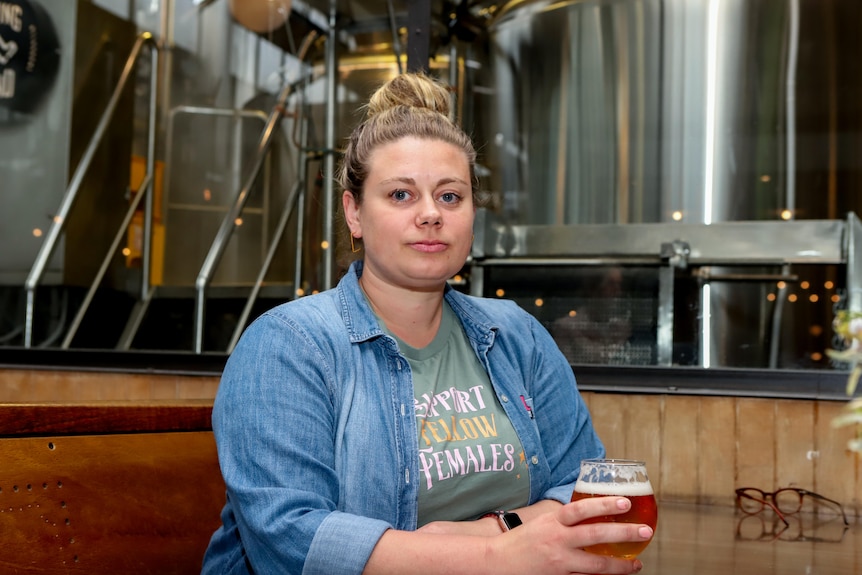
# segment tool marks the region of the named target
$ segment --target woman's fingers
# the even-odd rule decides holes
[[[613,522],[613,516],[627,512],[631,507],[631,502],[625,497],[610,496],[583,499],[563,506],[558,512],[558,518],[561,523],[577,531],[576,536],[572,538],[578,548],[582,548],[604,543],[635,542],[649,541],[653,536],[653,529],[644,524],[637,523]],[[589,563],[588,573],[637,573],[642,567],[639,561],[614,559],[584,552],[586,556],[580,559]],[[588,519],[595,522],[582,523]]]
[[[605,497],[595,497],[583,499],[564,505],[558,512],[558,520],[565,525],[572,526],[590,518],[621,514],[630,510],[631,506],[630,500],[624,497],[616,496],[607,496]]]
[[[634,542],[648,541],[653,536],[653,531],[648,525],[625,523],[595,523],[577,525],[578,533],[577,538],[579,547],[586,547],[603,543]]]

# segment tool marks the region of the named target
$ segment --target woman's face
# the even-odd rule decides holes
[[[438,289],[461,269],[470,251],[474,213],[469,165],[465,153],[447,142],[406,137],[378,148],[372,152],[361,204],[357,204],[352,194],[345,190],[342,198],[347,223],[352,234],[363,241],[365,265],[363,275],[369,274],[388,284],[411,289]]]

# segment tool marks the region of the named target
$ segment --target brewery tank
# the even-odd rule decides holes
[[[793,219],[842,219],[847,211],[859,212],[862,182],[858,160],[860,117],[858,67],[852,54],[859,54],[859,3],[854,0],[767,0],[755,3],[738,0],[525,0],[506,4],[493,19],[477,81],[476,129],[499,217],[506,223],[530,226],[554,225],[660,223],[671,227],[677,222],[709,225],[718,222]],[[832,309],[826,296],[817,309],[791,309],[769,298],[778,282],[737,281],[740,277],[784,277],[829,282],[836,269],[796,270],[772,267],[742,270],[726,266],[709,269],[714,278],[737,277],[736,281],[691,281],[693,289],[709,288],[694,298],[699,345],[707,345],[692,362],[707,366],[766,367],[809,367],[812,347],[828,347],[828,341],[810,342],[808,327],[828,327]],[[771,339],[780,333],[781,351]]]

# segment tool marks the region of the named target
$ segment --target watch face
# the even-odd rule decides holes
[[[506,513],[502,515],[503,521],[510,530],[523,524],[519,516],[515,513]]]

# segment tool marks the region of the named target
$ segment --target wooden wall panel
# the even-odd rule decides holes
[[[137,374],[94,372],[84,372],[0,369],[0,403],[38,402],[63,402],[168,399],[213,399],[220,379],[216,376],[204,376],[161,374]]]
[[[850,428],[834,429],[830,421],[843,410],[844,402],[825,401],[696,396],[629,394],[590,392],[585,395],[594,417],[597,430],[607,447],[610,456],[645,459],[657,494],[661,500],[733,505],[735,487],[748,486],[769,490],[791,485],[813,490],[843,503],[850,514],[862,514],[862,458],[844,447],[855,431]]]
[[[845,402],[758,398],[608,393],[592,391],[583,393],[598,433],[611,457],[645,459],[656,492],[661,499],[733,505],[735,487],[749,485],[767,489],[793,485],[814,490],[845,504],[849,512],[859,514],[862,509],[862,457],[846,450],[846,444],[856,431],[852,428],[833,429],[830,421],[843,410]],[[0,369],[0,403],[136,400],[214,399],[219,377],[164,374],[136,374]]]
[[[814,490],[826,496],[857,508],[860,507],[859,491],[860,457],[847,449],[847,442],[853,435],[854,430],[848,427],[835,429],[830,422],[844,409],[844,403],[822,402],[817,405],[815,431],[817,440],[816,447],[818,454],[815,465]]]
[[[700,425],[698,431],[698,475],[699,480],[698,495],[698,502],[713,504],[732,504],[734,496],[736,461],[736,399],[728,397],[716,397],[700,399]]]
[[[104,400],[119,399],[129,400],[142,399],[151,399],[150,394],[152,383],[152,377],[137,375],[123,377],[119,376],[96,378],[88,377],[79,379],[78,384],[82,399]]]
[[[695,501],[699,495],[698,466],[699,454],[702,448],[698,441],[698,432],[700,416],[700,397],[676,397],[671,401],[665,400],[663,424],[661,432],[661,474],[658,489],[664,499],[676,501]]]
[[[608,457],[624,457],[625,451],[625,443],[624,424],[621,408],[622,398],[626,397],[618,394],[594,394],[589,402],[594,426],[599,437],[605,446]]]
[[[740,398],[737,402],[736,424],[737,454],[736,482],[738,487],[757,487],[768,490],[776,481],[775,456],[775,400],[762,399]]]
[[[625,424],[625,448],[623,454],[625,458],[643,460],[646,464],[648,473],[656,495],[660,497],[661,487],[661,420],[664,402],[660,396],[637,395],[627,395],[626,399],[624,416]]]
[[[815,428],[815,404],[811,402],[803,402],[791,400],[775,400],[775,462],[776,468],[775,485],[762,488],[768,490],[790,486],[808,488],[812,488],[814,480],[814,462],[816,455],[814,448]]]

